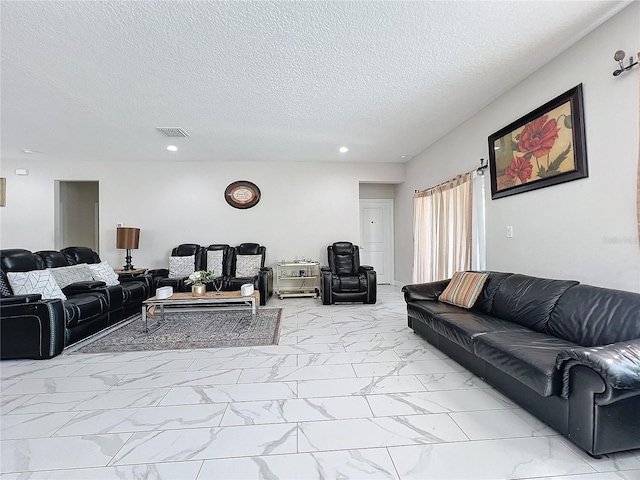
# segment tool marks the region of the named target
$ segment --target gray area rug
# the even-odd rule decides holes
[[[125,321],[109,330],[101,332],[71,347],[69,353],[98,353],[157,350],[209,348],[274,345],[278,343],[280,331],[281,308],[272,309],[260,308],[254,318],[247,310],[217,310],[190,312],[166,312],[164,321],[158,327],[157,322],[159,314],[149,320],[149,332],[145,333],[142,318],[139,314],[131,320]]]

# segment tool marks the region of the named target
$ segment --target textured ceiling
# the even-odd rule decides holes
[[[151,1],[40,1],[1,1],[1,154],[3,159],[95,160],[298,161],[342,161],[405,162],[625,7],[626,1],[283,1],[279,2]],[[191,137],[169,140],[154,127],[182,127]],[[171,154],[164,147],[174,143],[180,150]],[[347,155],[337,152],[342,144],[351,148]],[[22,148],[36,151],[31,156],[21,152]]]

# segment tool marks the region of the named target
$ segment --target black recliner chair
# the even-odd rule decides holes
[[[377,284],[376,273],[372,266],[360,265],[359,247],[349,242],[337,242],[327,247],[328,260],[329,266],[321,268],[322,282],[322,300],[324,305],[333,304],[337,302],[363,302],[367,304],[376,304],[377,290]]]
[[[172,249],[171,254],[172,257],[177,257],[194,256],[194,271],[206,270],[206,257],[205,250],[199,244],[182,244]],[[188,277],[174,278],[169,278],[169,269],[155,269],[148,271],[154,278],[156,288],[167,286],[171,286],[174,292],[191,292],[191,286],[184,284]]]
[[[271,267],[265,267],[266,253],[266,247],[260,245],[256,243],[243,243],[230,249],[226,259],[225,268],[225,282],[224,289],[230,291],[239,290],[243,284],[252,283],[254,287],[260,294],[260,305],[264,306],[273,293],[273,271]],[[237,259],[238,255],[261,255],[260,269],[257,275],[250,277],[237,277]]]

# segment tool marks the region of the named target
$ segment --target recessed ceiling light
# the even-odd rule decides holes
[[[26,149],[22,149],[21,152],[27,154],[33,154],[34,152],[32,150]]]
[[[339,150],[341,153],[345,153],[349,151],[349,148],[345,146],[343,146],[339,148]]]
[[[170,145],[166,147],[167,149],[168,150],[173,152],[178,150],[178,147],[174,145]]]
[[[399,158],[403,159],[407,158],[408,155],[406,154],[404,154]]]

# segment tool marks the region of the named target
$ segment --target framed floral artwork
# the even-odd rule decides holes
[[[580,84],[488,137],[492,200],[582,178],[588,177],[582,95],[582,85]]]

